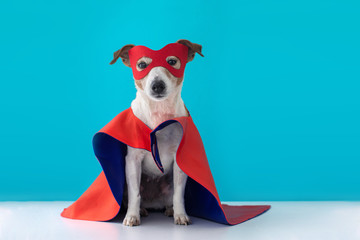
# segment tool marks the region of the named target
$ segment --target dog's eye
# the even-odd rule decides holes
[[[178,62],[174,59],[170,59],[166,62],[168,62],[168,64],[172,66],[176,64]]]
[[[148,65],[144,62],[140,62],[139,64],[138,62],[138,67],[141,69],[145,69]]]

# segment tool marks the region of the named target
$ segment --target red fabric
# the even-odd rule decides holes
[[[114,197],[111,191],[103,172],[102,172],[93,183],[83,194],[77,201],[67,208],[65,208],[61,215],[63,217],[74,219],[88,220],[95,221],[106,221],[111,219],[115,217],[119,211],[120,207]]]
[[[100,130],[99,132],[103,132],[128,145],[134,148],[138,148],[145,149],[151,152],[150,139],[149,137],[152,130],[133,114],[131,107],[119,114]]]
[[[185,67],[187,62],[188,51],[188,47],[182,44],[178,43],[171,43],[159,50],[152,50],[144,46],[135,46],[129,50],[129,55],[130,63],[133,73],[134,78],[137,80],[144,78],[148,74],[152,68],[160,66],[165,68],[169,70],[172,75],[179,78],[183,76]],[[136,67],[138,60],[145,56],[151,58],[152,62],[144,69],[139,72]],[[174,56],[180,59],[181,64],[179,69],[176,69],[172,66],[167,63],[166,58],[170,56]]]
[[[270,205],[253,205],[245,206],[247,205],[239,206],[231,206],[226,204],[222,204],[222,208],[224,212],[226,218],[230,225],[234,225],[248,220],[254,218],[254,213],[258,213],[258,215],[270,209]]]
[[[221,204],[217,190],[210,169],[200,135],[190,116],[188,117],[181,117],[173,119],[180,123],[183,129],[183,137],[177,150],[176,159],[178,165],[187,175],[209,191],[216,199],[217,203],[224,213],[226,220],[231,225],[240,223],[250,219],[262,213],[271,207],[267,205],[261,206],[230,206],[225,204]],[[85,220],[104,221],[109,220],[115,217],[119,211],[120,207],[113,195],[103,172],[99,176],[84,194],[75,202],[69,207],[64,210],[61,215],[68,218]],[[109,135],[123,143],[132,147],[145,149],[151,152],[150,134],[153,131],[132,113],[131,107],[118,115],[104,127],[99,131]]]

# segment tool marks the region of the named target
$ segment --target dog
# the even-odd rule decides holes
[[[156,134],[161,161],[164,169],[164,173],[160,172],[154,161],[152,154],[147,150],[128,147],[125,159],[125,170],[127,189],[124,194],[124,200],[127,210],[123,223],[125,226],[135,226],[140,225],[140,216],[148,216],[147,209],[164,210],[165,216],[173,216],[175,224],[183,225],[187,225],[191,224],[191,220],[185,211],[184,196],[185,187],[187,180],[187,176],[179,167],[176,162],[176,152],[182,137],[182,129],[179,123],[173,123],[157,132]],[[184,76],[178,77],[174,76],[167,68],[160,66],[152,68],[146,75],[140,79],[134,79],[137,92],[135,98],[131,104],[131,108],[135,116],[152,129],[167,120],[178,117],[190,116],[181,97],[181,92],[184,80]],[[110,64],[114,64],[120,57],[126,66],[134,68],[130,63],[129,52],[135,45],[129,43],[114,53],[114,57]],[[202,57],[202,46],[184,39],[175,42],[188,47],[187,63],[193,60],[197,52]],[[136,70],[140,72],[147,68],[152,61],[150,57],[144,56],[137,60],[136,65]],[[168,64],[175,69],[180,69],[183,63],[177,56],[167,56],[166,60]]]

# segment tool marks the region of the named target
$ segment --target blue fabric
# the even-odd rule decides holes
[[[99,132],[94,135],[93,140],[93,146],[95,154],[102,167],[108,182],[111,190],[118,204],[121,206],[125,184],[125,157],[127,153],[127,146],[123,143],[110,136],[107,134]]]
[[[190,178],[188,178],[185,190],[185,205],[186,211],[189,215],[206,219],[225,224],[229,224],[225,217],[224,213],[220,207],[215,197],[205,188],[194,180]]]

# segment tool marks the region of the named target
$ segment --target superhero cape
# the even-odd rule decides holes
[[[127,145],[137,148],[145,149],[153,154],[154,160],[160,171],[164,172],[159,155],[155,133],[172,123],[179,122],[183,130],[183,135],[176,154],[176,162],[181,169],[188,177],[185,192],[185,207],[188,215],[198,217],[225,224],[232,225],[238,224],[260,215],[269,209],[270,205],[248,206],[232,206],[221,203],[214,182],[209,166],[201,138],[198,131],[193,122],[191,117],[180,117],[165,121],[152,130],[133,114],[131,107],[119,114],[96,134],[94,135],[93,142],[94,151],[97,158],[101,165],[103,170],[94,182],[83,194],[79,199],[61,213],[62,217],[74,219],[97,221],[107,221],[113,219],[119,212],[122,201],[125,182],[125,158],[127,151]]]

